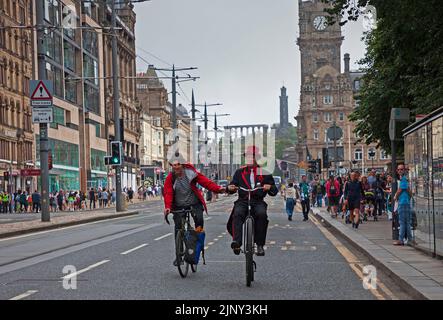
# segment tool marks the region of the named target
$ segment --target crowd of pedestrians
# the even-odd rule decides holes
[[[91,210],[111,207],[116,204],[116,189],[98,188],[90,188],[87,192],[68,190],[64,190],[54,191],[49,194],[49,206],[50,212]],[[27,191],[16,190],[18,191],[11,193],[4,191],[0,191],[0,213],[39,213],[41,210],[41,195],[36,189],[34,193]],[[162,190],[160,185],[153,187],[143,187],[139,189],[139,200],[161,196]],[[124,187],[122,193],[125,200],[129,203],[133,203],[135,193],[131,187]]]
[[[307,176],[302,176],[302,180],[298,183],[289,182],[287,187],[283,189],[282,194],[286,202],[286,214],[291,222],[296,201],[300,200],[304,221],[308,221],[308,214],[311,207],[322,207],[323,203],[333,218],[341,217],[347,224],[351,224],[356,231],[360,224],[369,220],[378,221],[381,216],[386,216],[388,220],[394,220],[399,228],[399,240],[393,243],[397,245],[415,244],[412,231],[416,225],[416,220],[411,209],[411,199],[412,195],[407,177],[408,167],[402,164],[397,167],[396,177],[398,182],[395,197],[391,200],[392,176],[384,172],[377,173],[376,170],[371,170],[366,177],[356,170],[343,177],[331,175],[326,181],[317,176],[311,181],[307,182]]]

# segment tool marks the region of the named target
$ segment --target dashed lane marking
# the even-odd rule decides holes
[[[134,248],[121,253],[123,255],[125,255],[137,250],[148,245],[148,244],[145,243],[145,244],[140,245]]]
[[[11,300],[20,300],[30,296],[31,295],[32,295],[38,292],[38,290],[28,290],[28,291],[15,297],[8,299]]]
[[[166,234],[155,239],[153,240],[156,241],[157,241],[165,238],[173,234],[171,233],[167,233],[169,234]]]
[[[95,268],[106,263],[110,261],[111,260],[104,260],[97,263],[87,267],[87,268],[82,269],[76,272],[71,273],[61,278],[66,280],[79,275],[90,270]]]

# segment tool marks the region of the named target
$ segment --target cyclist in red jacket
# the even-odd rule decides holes
[[[192,216],[195,224],[195,228],[199,227],[203,228],[204,221],[203,216],[203,211],[207,211],[207,209],[205,201],[201,191],[197,188],[197,183],[203,187],[215,193],[221,193],[225,192],[225,189],[209,179],[199,172],[190,164],[185,162],[177,153],[175,159],[171,161],[172,170],[167,177],[164,186],[164,202],[165,206],[164,213],[165,217],[171,213],[171,210],[179,210],[192,208],[193,212]],[[180,225],[180,217],[174,214],[175,230],[175,235],[176,235]]]

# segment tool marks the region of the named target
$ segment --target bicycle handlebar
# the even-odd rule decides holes
[[[258,191],[256,190],[264,189],[264,187],[257,187],[252,189],[248,189],[241,187],[238,188],[244,191],[249,192]]]
[[[193,210],[191,209],[182,209],[180,210],[170,211],[170,214],[178,214],[190,212]],[[167,224],[170,225],[170,223],[168,217],[169,213],[168,215],[165,215],[164,218]]]

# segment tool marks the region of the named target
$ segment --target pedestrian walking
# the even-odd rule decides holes
[[[308,221],[308,216],[310,208],[310,200],[309,198],[311,193],[311,189],[308,183],[307,184],[307,179],[306,175],[302,175],[302,181],[299,185],[300,192],[300,196],[303,214],[304,218],[303,221]]]
[[[294,185],[292,182],[288,184],[288,187],[286,187],[283,194],[284,194],[284,199],[286,202],[286,212],[288,216],[288,220],[292,222],[292,217],[296,200],[296,191],[294,187]]]
[[[38,213],[40,209],[41,196],[37,189],[32,195],[32,202],[33,208],[32,206],[32,211],[35,211],[35,213]]]
[[[352,171],[350,180],[345,184],[344,196],[345,202],[345,206],[347,206],[351,214],[350,218],[352,222],[352,228],[358,229],[360,221],[360,208],[361,202],[364,197],[364,193],[362,184],[358,179],[358,174]]]
[[[91,210],[96,208],[96,197],[95,192],[93,187],[92,186],[89,192],[89,209]]]

